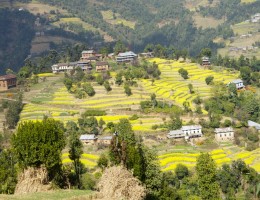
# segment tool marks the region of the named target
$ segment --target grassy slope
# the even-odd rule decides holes
[[[79,190],[58,190],[56,191],[44,192],[36,193],[21,195],[1,195],[0,193],[0,199],[3,200],[44,200],[48,199],[49,200],[58,200],[56,199],[63,200],[70,200],[74,199],[88,200],[90,195],[93,194],[93,191]]]

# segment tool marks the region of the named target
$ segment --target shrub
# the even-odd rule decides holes
[[[185,79],[188,79],[188,71],[182,68],[178,70],[179,74]]]
[[[139,118],[138,115],[135,114],[133,115],[128,119],[131,120],[137,120]]]
[[[212,84],[212,82],[214,78],[213,76],[209,76],[205,78],[205,81],[208,86],[211,82]]]
[[[86,110],[83,115],[86,116],[102,116],[106,115],[106,111],[102,110]]]

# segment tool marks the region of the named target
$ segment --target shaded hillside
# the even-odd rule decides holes
[[[0,9],[0,73],[3,74],[7,68],[10,68],[16,70],[22,65],[25,58],[30,54],[31,42],[35,34],[34,27],[35,16],[34,16],[28,12],[24,11],[12,10],[4,9]]]

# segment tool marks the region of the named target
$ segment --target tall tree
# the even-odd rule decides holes
[[[18,160],[18,164],[23,168],[30,167],[40,167],[43,165],[47,168],[49,177],[51,181],[61,170],[61,152],[65,145],[64,128],[62,123],[58,121],[51,119],[46,119],[46,120],[34,122],[30,121],[19,124],[17,131],[12,140],[12,144],[16,155]]]
[[[220,199],[220,195],[219,191],[220,191],[219,185],[217,181],[217,172],[216,165],[214,161],[211,156],[207,153],[202,153],[197,159],[196,169],[198,180],[199,190],[200,196],[202,200],[218,200]]]

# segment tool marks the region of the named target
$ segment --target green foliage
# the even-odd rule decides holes
[[[175,173],[178,179],[181,180],[189,175],[189,173],[188,169],[185,165],[179,164],[178,164],[175,169]]]
[[[17,181],[17,172],[15,168],[15,164],[17,163],[17,160],[14,154],[11,150],[4,150],[0,152],[0,164],[1,162],[0,169],[0,194],[13,194],[14,192]]]
[[[128,84],[125,84],[124,87],[125,92],[127,96],[133,95],[132,94],[131,89]]]
[[[71,79],[69,78],[64,78],[64,81],[63,82],[68,91],[70,91],[72,87],[73,83]]]
[[[83,114],[84,117],[89,116],[105,116],[106,115],[106,111],[102,110],[85,110],[85,112]]]
[[[188,71],[182,68],[178,70],[179,74],[185,79],[188,79]]]
[[[78,129],[74,123],[74,127],[73,125],[70,130],[69,145],[69,158],[73,161],[75,174],[76,174],[76,183],[79,189],[80,187],[81,189],[80,173],[81,175],[82,169],[81,170],[82,165],[80,159],[81,155],[83,152],[83,145],[79,138],[79,135],[77,131]]]
[[[51,119],[47,119],[40,122],[32,122],[30,121],[21,123],[18,127],[17,132],[14,136],[12,142],[14,150],[18,160],[19,165],[23,168],[29,167],[30,166],[35,167],[39,167],[43,165],[47,168],[51,180],[60,171],[61,163],[61,152],[65,145],[65,141],[63,124],[61,122]]]
[[[105,81],[104,84],[103,84],[107,92],[111,91],[112,89],[108,81]]]
[[[116,73],[115,82],[116,84],[121,85],[123,83],[122,76],[119,72],[117,75]]]
[[[214,77],[213,76],[209,76],[205,78],[205,81],[207,85],[211,84],[214,79]]]
[[[100,74],[99,73],[96,77],[96,81],[99,85],[103,85],[104,81],[103,76]]]
[[[95,188],[97,181],[93,174],[87,172],[83,174],[82,173],[81,180],[81,185],[80,189],[85,190],[95,190]]]
[[[169,122],[168,122],[167,126],[168,130],[176,130],[181,128],[182,126],[182,121],[178,115],[176,116],[172,115],[171,117],[171,121]]]
[[[132,120],[136,120],[140,117],[136,114],[133,115],[128,119],[132,121]]]
[[[89,117],[83,114],[82,114],[81,118],[78,119],[78,122],[80,130],[82,134],[96,134],[97,136],[98,132],[98,128],[97,130],[98,124],[98,122],[96,118],[92,116],[93,117]]]
[[[240,75],[245,84],[249,84],[251,79],[251,69],[247,66],[245,67],[241,67],[240,70]]]
[[[97,166],[103,170],[108,166],[108,159],[106,155],[105,154],[101,154],[97,162]]]
[[[193,86],[190,82],[188,85],[188,86],[190,94],[194,93]]]
[[[22,111],[23,106],[22,99],[22,94],[19,94],[17,98],[13,101],[8,101],[7,106],[7,111],[5,115],[6,123],[9,128],[15,128],[15,127],[18,122],[20,118],[19,116],[21,111]]]
[[[82,86],[83,90],[89,95],[87,96],[94,96],[95,95],[95,91],[93,87],[90,83],[84,83]]]
[[[196,171],[198,178],[199,193],[202,200],[210,200],[208,199],[216,200],[220,199],[219,186],[218,182],[217,181],[217,172],[216,165],[214,161],[211,156],[207,153],[205,154],[201,154],[197,159],[196,167]]]

